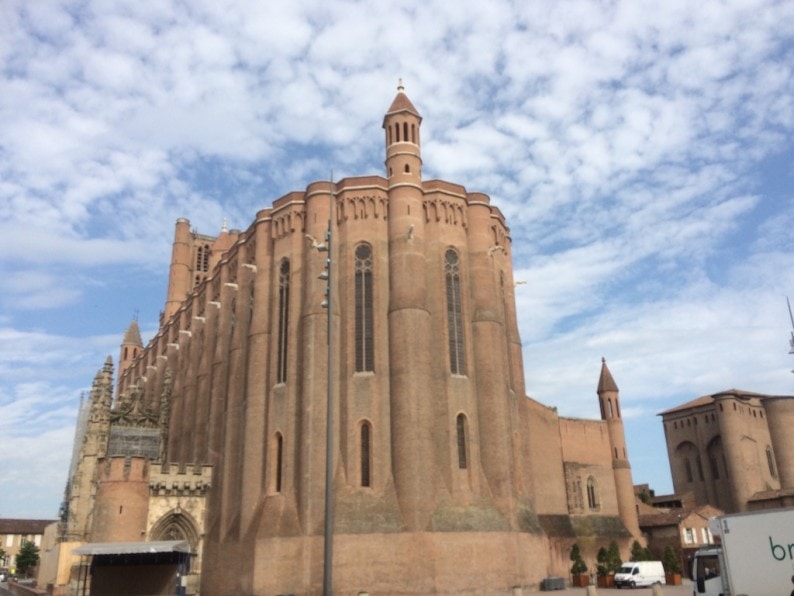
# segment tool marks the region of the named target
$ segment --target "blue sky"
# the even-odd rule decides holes
[[[153,336],[164,301],[174,222],[184,216],[202,233],[216,234],[226,218],[230,227],[247,228],[257,210],[316,179],[383,173],[382,119],[402,76],[408,94],[423,116],[423,174],[487,193],[507,216],[512,235],[517,297],[528,394],[569,416],[598,417],[595,389],[603,355],[620,388],[634,482],[648,482],[661,493],[672,489],[658,412],[701,395],[733,387],[772,394],[794,394],[786,296],[794,294],[794,140],[794,2],[769,0],[685,1],[328,1],[133,0],[99,1],[7,0],[0,5],[0,393],[0,517],[55,517],[66,480],[79,398],[109,353],[116,360],[123,332],[137,311],[145,342]]]

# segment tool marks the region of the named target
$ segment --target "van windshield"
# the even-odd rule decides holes
[[[617,573],[630,574],[632,574],[634,567],[633,565],[622,565],[619,569]]]

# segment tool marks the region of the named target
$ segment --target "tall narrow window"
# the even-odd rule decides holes
[[[466,418],[463,414],[459,414],[456,421],[457,439],[458,463],[460,469],[467,469],[467,456],[466,423]]]
[[[278,334],[277,357],[277,383],[285,383],[287,376],[288,331],[289,317],[289,276],[290,270],[289,261],[285,260],[281,264],[279,272]]]
[[[770,474],[773,478],[777,476],[776,470],[774,462],[774,459],[771,447],[766,447],[766,453],[767,461]]]
[[[374,351],[373,342],[374,338],[373,317],[372,271],[373,267],[372,256],[372,248],[366,244],[359,244],[355,250],[355,336],[356,372],[374,371]]]
[[[466,375],[463,333],[460,269],[458,254],[450,248],[445,255],[445,267],[447,307],[448,335],[450,364],[452,374]]]
[[[360,437],[360,445],[361,459],[360,463],[361,467],[361,487],[371,487],[371,427],[368,422],[364,422],[361,426]]]
[[[719,480],[719,468],[717,460],[714,455],[710,455],[710,463],[712,476],[715,480]]]
[[[283,438],[280,433],[276,433],[274,461],[274,484],[273,484],[275,492],[280,493],[282,489],[283,461]]]
[[[692,470],[690,461],[687,457],[684,461],[685,470],[687,482],[691,483],[693,480]]]
[[[587,481],[587,488],[588,506],[590,510],[597,510],[599,507],[599,498],[597,482],[594,477],[590,476]]]

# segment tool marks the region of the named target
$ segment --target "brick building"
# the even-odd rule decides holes
[[[48,526],[57,522],[57,520],[38,520],[22,519],[0,518],[0,548],[4,554],[0,559],[0,568],[11,570],[16,567],[16,558],[24,541],[31,542],[40,548],[45,530]]]
[[[334,593],[512,593],[512,587],[536,585],[547,576],[568,576],[570,546],[577,541],[592,565],[597,549],[615,539],[627,554],[632,540],[640,537],[617,386],[604,361],[596,384],[601,420],[569,419],[526,395],[515,304],[509,227],[489,198],[452,182],[422,179],[420,115],[401,87],[383,119],[386,174],[310,183],[304,192],[291,192],[260,211],[245,231],[223,229],[218,236],[198,235],[183,218],[176,225],[166,304],[158,333],[144,346],[134,321],[123,340],[114,397],[113,365],[109,359],[94,381],[67,496],[66,535],[70,541],[188,540],[195,556],[188,592],[261,594],[317,592],[322,584],[327,395],[333,395]]]
[[[693,493],[696,504],[710,504],[729,513],[755,509],[794,506],[794,432],[794,396],[772,396],[733,389],[701,397],[661,413],[663,422],[674,489],[676,493]]]

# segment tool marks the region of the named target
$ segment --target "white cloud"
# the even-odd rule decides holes
[[[623,391],[628,423],[658,430],[652,413],[678,399],[736,384],[745,389],[785,393],[788,388],[784,296],[792,292],[791,140],[794,123],[793,4],[763,0],[640,2],[474,2],[230,1],[124,0],[111,3],[7,2],[0,6],[0,250],[6,290],[0,338],[17,347],[0,352],[3,405],[19,402],[39,412],[44,395],[55,394],[68,411],[129,321],[99,331],[97,313],[120,313],[161,300],[137,293],[154,271],[164,286],[175,218],[187,217],[198,230],[215,234],[226,217],[232,227],[246,227],[258,209],[317,178],[383,173],[382,117],[400,76],[422,116],[424,173],[485,192],[507,216],[513,238],[518,304],[530,392],[564,412],[592,411],[599,357],[606,356]],[[157,305],[142,313],[144,326],[156,326]],[[53,426],[52,442],[69,441]],[[23,505],[0,504],[3,515]]]

